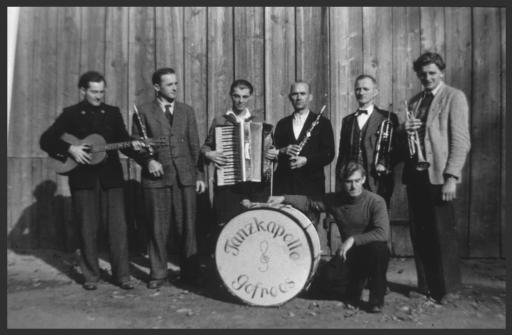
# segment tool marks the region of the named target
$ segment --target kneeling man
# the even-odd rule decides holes
[[[298,195],[273,196],[269,198],[270,204],[287,203],[304,212],[310,210],[330,213],[334,218],[338,226],[343,242],[328,266],[334,266],[337,270],[335,289],[342,299],[354,305],[359,305],[362,291],[367,280],[370,293],[368,304],[368,310],[375,313],[382,310],[386,288],[386,274],[389,258],[389,252],[387,244],[389,236],[389,219],[385,200],[378,195],[363,189],[366,176],[366,172],[362,165],[350,161],[339,175],[342,179],[343,191],[336,193],[331,193],[316,197],[310,197]]]

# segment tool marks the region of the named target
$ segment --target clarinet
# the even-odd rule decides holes
[[[135,104],[133,105],[134,109],[134,113],[136,116],[139,124],[143,139],[146,140],[148,140],[148,135],[147,137],[146,129],[144,123],[143,123],[137,108]],[[154,150],[152,146],[151,146],[148,141],[148,152],[150,156],[154,156]]]
[[[325,110],[326,109],[326,105],[324,105],[315,120],[311,125],[309,129],[307,130],[306,135],[303,140],[299,143],[299,147],[298,152],[296,156],[298,156],[308,141],[311,136],[313,130],[319,122],[321,116]]]

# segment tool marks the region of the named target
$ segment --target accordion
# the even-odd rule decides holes
[[[259,122],[241,122],[234,125],[229,125],[217,126],[215,129],[215,141],[216,151],[222,152],[229,162],[225,165],[216,169],[216,178],[218,186],[233,185],[242,182],[260,182],[267,179],[268,175],[271,171],[270,164],[264,157],[265,149],[271,145],[272,141],[270,135],[273,126]]]

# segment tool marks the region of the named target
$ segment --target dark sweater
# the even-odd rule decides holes
[[[310,197],[299,195],[285,195],[285,203],[290,204],[300,210],[306,212],[310,210],[321,212],[325,212],[333,216],[337,224],[343,240],[351,236],[354,238],[354,245],[364,245],[372,242],[381,241],[388,241],[389,235],[389,218],[384,199],[380,196],[367,190],[363,190],[362,194],[357,197],[353,198],[342,193],[332,193],[326,194],[320,197]]]

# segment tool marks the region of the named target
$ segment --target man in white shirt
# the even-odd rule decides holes
[[[299,153],[300,144],[304,139],[318,115],[310,110],[309,105],[312,100],[309,83],[299,81],[292,84],[290,89],[289,98],[294,109],[294,113],[278,121],[274,134],[274,144],[279,151],[278,164],[274,177],[275,183],[275,194],[321,195],[325,193],[325,183],[324,166],[328,165],[334,157],[334,138],[332,128],[329,120],[323,116],[320,117],[319,122],[312,131],[309,139]]]

